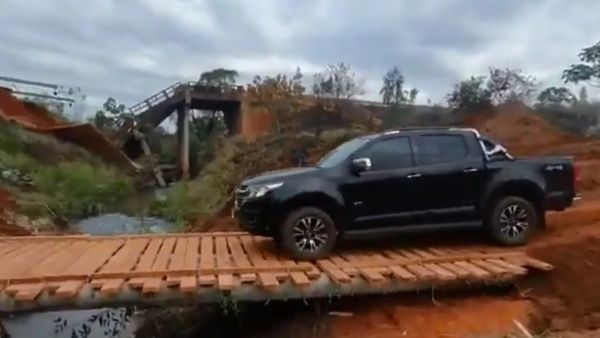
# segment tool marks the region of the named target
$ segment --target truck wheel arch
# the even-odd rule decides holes
[[[543,216],[544,210],[544,191],[542,187],[534,181],[528,180],[513,180],[501,183],[494,186],[486,192],[480,204],[480,210],[485,213],[487,213],[497,200],[502,197],[509,196],[521,197],[531,202],[538,211],[541,217]],[[543,217],[539,219],[543,225]]]
[[[342,206],[336,198],[322,192],[314,192],[310,193],[304,193],[291,198],[282,203],[278,212],[278,219],[276,220],[276,224],[280,224],[286,216],[288,214],[292,211],[304,207],[314,207],[320,209],[325,212],[331,217],[339,231],[341,231],[345,223],[343,217]]]

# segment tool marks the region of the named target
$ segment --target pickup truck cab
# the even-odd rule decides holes
[[[550,157],[515,159],[501,146],[483,137],[475,129],[447,128],[412,129],[392,131],[359,137],[342,144],[321,159],[316,166],[272,171],[243,181],[236,190],[234,213],[242,228],[254,234],[272,237],[293,258],[310,260],[325,257],[343,236],[431,228],[475,226],[484,227],[497,243],[513,246],[526,243],[536,228],[543,227],[545,210],[563,210],[571,205],[576,195],[575,184],[578,175],[572,159],[567,157]]]

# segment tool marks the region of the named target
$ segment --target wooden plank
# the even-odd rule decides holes
[[[434,272],[440,280],[446,281],[459,279],[458,278],[458,276],[436,264],[425,264],[424,266],[428,269]]]
[[[491,260],[486,260],[487,263],[494,264],[498,266],[502,267],[506,269],[512,273],[516,275],[522,275],[527,274],[527,270],[523,267],[512,264],[499,259],[489,259]]]
[[[374,269],[362,268],[364,269],[359,269],[360,275],[364,277],[369,283],[379,283],[384,281],[385,279],[386,278]]]
[[[28,276],[30,271],[36,269],[44,269],[46,264],[51,263],[52,259],[59,255],[59,259],[61,253],[64,253],[63,250],[68,250],[71,246],[73,242],[67,241],[63,242],[59,242],[55,245],[51,246],[48,250],[42,250],[34,257],[29,256],[33,261],[22,264],[18,268],[14,268],[11,274],[13,278],[17,278],[21,277]]]
[[[106,241],[96,242],[90,245],[90,246],[81,256],[81,257],[63,271],[58,271],[54,274],[49,274],[44,277],[76,275],[74,274],[89,276],[103,266],[110,258],[116,252],[124,245],[125,241],[121,240],[113,240],[111,241]]]
[[[112,295],[117,294],[120,290],[124,283],[124,279],[118,278],[114,279],[110,279],[104,283],[103,284],[99,292],[105,295]]]
[[[360,272],[358,268],[356,268],[354,263],[358,261],[358,260],[362,258],[354,253],[341,253],[343,254],[333,256],[329,258],[334,264],[340,268],[340,269],[351,277],[356,277],[360,275]]]
[[[436,259],[438,256],[426,251],[427,250],[414,249],[409,251],[422,258],[427,259]]]
[[[179,270],[183,269],[185,262],[185,257],[187,248],[188,238],[177,238],[173,255],[171,257],[171,261],[169,265],[169,270]]]
[[[273,241],[266,238],[258,237],[253,237],[253,242],[259,253],[263,257],[263,261],[267,264],[266,265],[272,268],[281,268],[284,266],[275,255],[273,250],[275,250]],[[271,284],[263,285],[268,291],[272,290],[278,285],[280,280],[284,280],[287,279],[288,275],[287,273],[273,273],[272,275],[262,274],[262,280],[260,276],[259,277],[260,282],[266,281]],[[274,277],[278,281],[277,285],[271,285]],[[285,269],[280,270],[285,272]]]
[[[349,283],[352,279],[338,267],[330,261],[326,259],[316,261],[318,265],[335,283],[340,284]]]
[[[160,272],[159,277],[149,278],[143,280],[142,293],[147,294],[153,294],[158,292],[160,288],[164,275],[166,275],[169,262],[174,247],[176,242],[176,238],[170,238],[165,239],[158,253],[154,262],[153,262],[151,270],[153,271]]]
[[[149,239],[133,239],[127,241],[123,247],[113,256],[111,258],[99,271],[102,272],[112,273],[121,272],[125,273],[131,271],[137,262],[140,255],[149,243]]]
[[[405,269],[417,276],[420,280],[429,281],[427,280],[432,280],[436,279],[436,274],[430,270],[421,265],[414,264],[405,266]]]
[[[45,286],[45,284],[41,283],[36,283],[38,284],[29,285],[29,287],[20,289],[18,291],[15,296],[15,300],[20,301],[34,301],[43,290]]]
[[[67,281],[62,283],[61,283],[57,290],[55,291],[54,295],[59,298],[69,298],[73,297],[78,294],[81,288],[84,284],[84,282],[82,281]]]
[[[246,252],[248,256],[249,261],[251,262],[253,266],[266,266],[267,263],[262,256],[254,244],[252,237],[248,236],[241,236],[240,239],[242,243],[243,247]]]
[[[315,265],[311,263],[307,263],[309,267],[309,269],[303,272],[311,279],[317,279],[321,277],[322,273]]]
[[[198,278],[198,283],[202,286],[212,286],[217,283],[217,279],[215,275],[200,275]]]
[[[468,262],[464,261],[458,261],[452,263],[470,272],[470,274],[478,279],[486,279],[492,277],[491,273],[476,266]]]
[[[296,285],[301,288],[306,288],[304,287],[310,286],[311,283],[309,278],[307,277],[305,273],[301,272],[292,272],[291,274],[290,272],[290,277],[293,283]]]
[[[257,277],[256,273],[241,273],[240,275],[240,279],[241,283],[253,283],[256,281]]]
[[[148,246],[142,255],[138,263],[132,271],[139,271],[150,270],[154,262],[163,242],[163,238],[156,238],[151,240]],[[131,278],[127,283],[132,287],[137,288],[141,288],[145,280],[145,277],[140,277],[136,278]]]
[[[401,255],[400,255],[392,250],[386,250],[382,253],[386,256],[393,262],[391,265],[398,265],[405,264],[408,260],[407,258]]]
[[[108,281],[103,284],[100,290],[101,293],[105,295],[112,295],[118,293],[118,292],[125,281],[123,277],[133,269],[139,258],[148,245],[150,241],[149,239],[133,239],[126,242],[122,248],[98,271],[102,273],[123,274],[125,275],[122,277],[118,277],[113,280]]]
[[[45,259],[43,258],[37,262],[38,263],[28,270],[21,270],[19,274],[18,272],[13,270],[14,277],[19,276],[34,276],[54,271],[59,264],[62,265],[63,263],[60,259],[64,258],[64,254],[69,252],[71,244],[70,242],[63,242],[57,248],[63,248],[62,244],[66,243],[65,251],[58,249],[54,252],[49,254]],[[16,300],[30,301],[33,300],[42,292],[46,285],[47,284],[42,282],[28,283],[17,283],[13,282],[6,288],[5,292],[10,295],[17,295]]]
[[[474,265],[475,265],[480,268],[491,272],[496,275],[500,276],[504,276],[510,274],[510,271],[506,269],[496,265],[489,263],[484,260],[470,260],[469,262]]]
[[[260,283],[260,285],[268,291],[274,291],[279,285],[279,283],[277,279],[273,273],[259,273],[258,275],[258,279]]]
[[[145,294],[155,294],[159,292],[160,290],[161,285],[162,281],[162,278],[150,278],[143,282],[142,292]]]
[[[406,262],[408,263],[406,264],[420,264],[423,259],[423,258],[416,254],[407,250],[394,250],[397,254],[404,257],[409,260],[411,260],[411,263]]]
[[[225,237],[219,237],[214,240],[216,240],[216,248],[217,268],[231,268],[231,261],[227,246],[227,241]],[[233,289],[235,285],[234,283],[233,274],[229,273],[222,273],[217,275],[217,285],[218,289],[223,290],[229,290]]]
[[[440,263],[439,265],[443,268],[453,273],[460,279],[467,278],[471,276],[472,274],[467,270],[453,263]]]
[[[185,293],[189,293],[194,292],[197,288],[198,285],[196,276],[185,276],[180,278],[180,290]]]
[[[544,271],[549,271],[553,270],[553,266],[552,265],[539,260],[531,257],[525,257],[524,256],[526,265],[530,267]]]
[[[42,276],[62,271],[68,267],[80,257],[87,249],[89,245],[84,242],[71,242],[71,245],[70,245],[50,256],[41,264],[28,271],[25,276],[27,277]]]
[[[213,237],[204,237],[201,239],[200,254],[200,269],[199,274],[201,275],[198,280],[201,285],[212,285],[212,280],[216,281],[216,276],[201,276],[204,274],[204,270],[211,269],[215,267],[214,255],[213,250]]]
[[[171,256],[171,260],[169,266],[169,270],[182,270],[185,262],[185,256],[187,248],[188,238],[177,238],[173,255]],[[168,286],[179,286],[181,277],[176,274],[168,274],[166,280]]]
[[[390,266],[389,268],[391,271],[393,276],[396,278],[409,281],[416,281],[417,277],[404,268],[400,266]]]
[[[198,253],[200,241],[199,237],[194,237],[188,238],[188,241],[185,254],[183,268],[191,270],[197,270],[198,266]],[[193,273],[193,274],[182,277],[180,283],[180,289],[186,293],[195,291],[197,288],[197,272]]]
[[[232,237],[227,237],[227,243],[232,254],[233,258],[233,262],[236,267],[245,268],[251,268],[251,264],[242,247],[241,242],[239,238],[234,236],[230,236]],[[244,273],[240,275],[240,279],[242,283],[253,283],[256,279],[256,273]]]
[[[39,263],[46,255],[62,245],[64,243],[56,242],[52,242],[50,243],[37,243],[37,245],[27,245],[21,250],[16,251],[8,257],[3,257],[3,264],[0,265],[0,279],[5,280],[9,280],[19,276],[22,272],[26,271]]]
[[[441,257],[439,256],[427,259],[419,257],[415,253],[405,252],[402,250],[396,250],[397,254],[405,258],[401,265],[411,265],[438,264],[448,262],[472,260],[500,259],[507,260],[511,258],[524,258],[523,254],[519,252],[491,253],[469,254],[464,254],[450,255]],[[370,259],[368,255],[360,254],[353,255],[356,259],[351,261],[351,263],[354,268],[369,268],[384,267],[387,265],[379,261]],[[396,262],[392,261],[388,265],[398,265]],[[347,257],[349,255],[343,255]]]

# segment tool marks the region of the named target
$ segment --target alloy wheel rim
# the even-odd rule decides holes
[[[328,237],[325,224],[319,217],[311,216],[306,216],[298,219],[296,222],[293,229],[293,238],[297,248],[302,251],[316,252],[326,244]]]
[[[510,204],[503,209],[500,214],[499,221],[501,227],[500,229],[503,234],[507,235],[512,238],[516,238],[522,235],[526,230],[529,226],[529,214],[527,210],[522,206],[518,204]]]

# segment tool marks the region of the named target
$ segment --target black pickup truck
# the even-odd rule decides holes
[[[534,230],[544,226],[545,210],[562,210],[570,206],[576,196],[575,186],[579,172],[570,157],[553,157],[514,159],[503,147],[483,137],[474,129],[450,128],[413,129],[391,131],[356,138],[342,144],[321,159],[316,166],[273,171],[245,180],[237,187],[233,213],[243,228],[253,234],[273,237],[280,247],[296,259],[318,259],[326,256],[343,236],[431,228],[475,226],[484,227],[495,241],[504,245],[521,245],[527,242]]]

